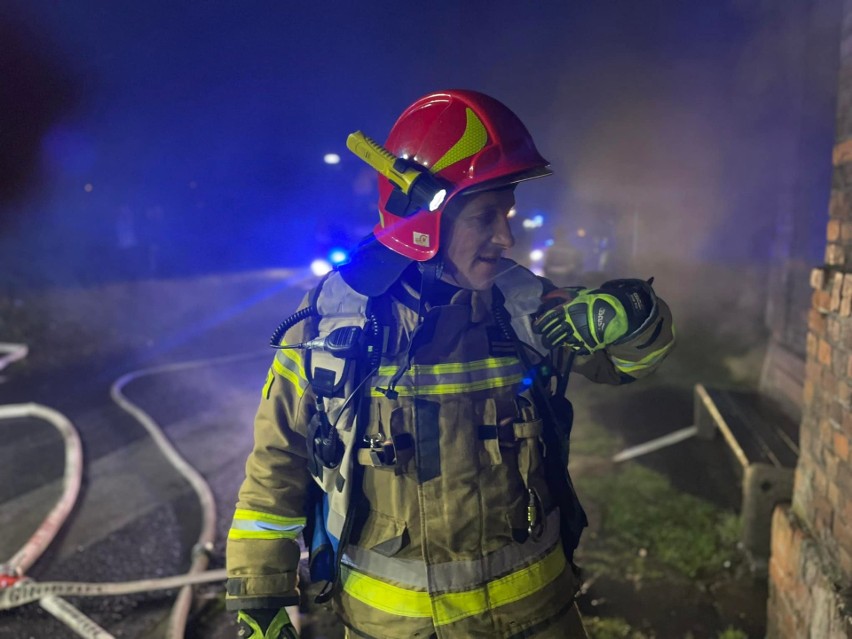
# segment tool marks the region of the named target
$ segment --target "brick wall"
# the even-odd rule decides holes
[[[775,209],[774,238],[765,312],[765,318],[770,337],[760,379],[760,391],[772,398],[797,423],[802,418],[802,394],[805,372],[805,352],[811,294],[809,275],[813,266],[823,261],[829,185],[831,178],[831,150],[835,141],[834,115],[837,109],[837,81],[839,60],[840,20],[843,0],[794,0],[793,4],[784,2],[772,3],[773,11],[796,24],[792,32],[797,35],[783,38],[783,53],[792,62],[783,68],[790,97],[787,126],[784,132],[786,156],[780,153],[778,170],[785,176],[773,202]]]
[[[768,607],[768,637],[774,638],[852,639],[852,465],[850,461],[850,440],[852,436],[852,267],[852,0],[844,0],[841,43],[836,142],[833,155],[833,176],[826,237],[825,264],[811,272],[812,300],[808,320],[799,461],[797,467],[792,505],[777,508],[773,518],[772,551],[770,562],[770,595]]]

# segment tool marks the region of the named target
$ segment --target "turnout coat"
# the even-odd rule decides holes
[[[269,372],[253,427],[255,437],[227,546],[228,608],[276,607],[296,603],[300,533],[326,529],[339,553],[339,577],[331,591],[335,608],[352,635],[377,638],[446,637],[584,637],[572,598],[579,585],[560,539],[558,501],[544,475],[544,448],[542,416],[529,387],[534,372],[523,367],[515,344],[522,343],[533,361],[551,367],[560,353],[548,353],[529,326],[545,294],[554,292],[554,285],[506,259],[494,289],[486,291],[459,290],[438,282],[438,292],[425,301],[422,323],[418,318],[419,289],[404,275],[384,294],[388,328],[380,364],[363,386],[366,423],[353,430],[358,401],[345,402],[356,386],[351,369],[338,369],[339,397],[325,408],[347,448],[339,469],[314,479],[306,439],[310,422],[317,410],[315,390],[309,382],[318,353],[279,349]],[[573,360],[573,370],[597,382],[621,384],[648,374],[658,366],[675,343],[669,307],[659,299],[659,319],[629,341]],[[302,305],[318,299],[319,314],[351,321],[364,308],[364,299],[335,272]],[[334,327],[312,318],[286,331],[282,344],[300,344]],[[495,299],[502,303],[518,342],[508,341],[495,318]],[[317,508],[316,486],[323,485],[324,507]],[[335,507],[334,499],[341,496],[354,507]]]

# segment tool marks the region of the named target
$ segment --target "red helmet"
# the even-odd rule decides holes
[[[441,212],[455,195],[487,190],[550,174],[548,163],[538,152],[529,133],[517,116],[499,101],[481,93],[465,90],[449,90],[430,94],[416,101],[403,112],[390,131],[385,146],[394,155],[427,167],[448,191],[442,207],[433,212],[422,209],[410,213],[394,205],[394,185],[384,176],[379,175],[379,205],[380,221],[373,231],[380,243],[393,251],[416,261],[426,261],[438,252]]]

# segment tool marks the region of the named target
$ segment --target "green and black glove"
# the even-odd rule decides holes
[[[541,335],[543,344],[550,349],[565,345],[582,354],[591,353],[617,343],[627,341],[647,327],[658,315],[656,296],[651,286],[653,278],[647,281],[639,279],[621,279],[608,281],[596,289],[575,288],[570,291],[572,296],[570,300],[544,311],[533,323],[532,329]]]
[[[276,609],[262,609],[240,610],[237,618],[239,631],[237,636],[241,639],[298,639],[298,635],[285,608]]]

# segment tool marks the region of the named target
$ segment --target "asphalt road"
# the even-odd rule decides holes
[[[180,454],[205,477],[213,492],[217,506],[216,543],[211,556],[211,568],[224,566],[224,542],[252,440],[252,419],[273,353],[265,347],[273,327],[296,307],[309,281],[286,274],[260,274],[215,280],[172,282],[159,293],[155,283],[129,284],[136,296],[112,287],[79,293],[79,303],[101,318],[108,317],[126,327],[157,326],[160,332],[145,339],[141,349],[134,330],[110,331],[97,322],[74,343],[53,332],[33,336],[34,365],[8,368],[0,388],[0,404],[39,402],[63,413],[78,429],[84,448],[84,478],[80,497],[65,527],[27,575],[38,581],[118,582],[179,574],[187,570],[200,527],[200,508],[194,491],[165,458],[139,423],[110,399],[110,386],[120,375],[140,369],[150,370],[124,387],[125,396],[155,419]],[[0,421],[0,561],[6,561],[31,535],[61,494],[64,446],[59,434],[48,422],[31,418]],[[161,637],[163,621],[173,603],[174,590],[141,595],[67,599],[115,637]],[[0,638],[77,636],[35,604],[0,613]],[[191,628],[186,636],[235,637],[231,615],[204,615],[209,628]],[[32,301],[41,309],[54,305],[58,314],[74,301],[64,294],[57,299]],[[163,369],[164,364],[192,361],[192,366],[178,370]],[[205,592],[214,594],[221,584],[199,588],[202,603]],[[140,299],[137,305],[126,306],[127,297]],[[112,343],[91,345],[100,336]],[[59,354],[51,366],[50,350]]]

